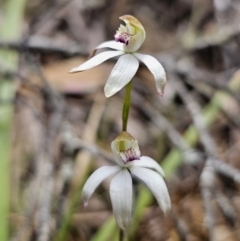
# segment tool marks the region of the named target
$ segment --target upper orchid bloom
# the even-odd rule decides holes
[[[156,82],[156,87],[161,96],[163,95],[166,82],[166,75],[164,69],[157,59],[149,55],[140,54],[136,52],[141,46],[145,39],[146,35],[145,31],[141,23],[134,17],[130,15],[125,15],[119,18],[125,22],[126,26],[120,25],[115,35],[115,41],[108,41],[101,44],[94,50],[90,56],[91,58],[87,61],[79,66],[74,68],[68,72],[71,73],[81,72],[94,67],[100,64],[109,59],[117,56],[121,56],[118,60],[111,73],[104,88],[105,96],[110,97],[116,93],[132,80],[138,69],[139,65],[139,61],[142,61],[148,68],[153,75]],[[106,51],[94,56],[97,50],[102,48],[106,48],[115,49],[110,51]]]
[[[110,184],[110,194],[114,215],[119,227],[124,230],[129,226],[132,215],[132,200],[133,196],[132,183],[132,179],[131,175],[133,175],[145,183],[154,195],[159,205],[165,214],[170,210],[171,204],[170,199],[166,185],[163,179],[164,173],[158,163],[149,157],[145,156],[141,156],[137,141],[131,135],[126,132],[122,132],[112,143],[111,146],[115,159],[118,165],[116,166],[104,166],[95,171],[88,179],[83,188],[82,194],[84,201],[84,207],[88,206],[89,199],[95,190],[102,181],[110,176],[114,175],[114,176]]]

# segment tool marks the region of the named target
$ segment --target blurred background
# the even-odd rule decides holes
[[[152,55],[160,61],[166,70],[168,81],[163,98],[157,94],[153,77],[145,66],[141,66],[133,80],[132,103],[129,119],[128,130],[139,142],[142,154],[154,158],[164,169],[172,203],[171,213],[165,217],[147,188],[136,181],[133,220],[129,232],[129,241],[201,241],[240,240],[240,80],[240,0],[151,0],[147,1],[133,0],[112,1],[108,0],[0,0],[0,240],[25,241],[108,241],[118,240],[118,230],[113,216],[108,190],[109,181],[104,181],[93,196],[87,209],[82,211],[81,198],[81,189],[88,176],[98,167],[112,163],[113,159],[109,145],[121,130],[121,110],[124,90],[108,99],[103,95],[103,87],[117,59],[111,60],[86,72],[70,75],[68,71],[84,62],[93,48],[104,41],[111,40],[120,24],[119,16],[126,14],[134,15],[144,25],[147,35],[146,40],[139,52]]]

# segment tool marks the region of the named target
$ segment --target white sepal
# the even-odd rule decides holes
[[[124,44],[119,42],[113,41],[106,41],[108,42],[104,42],[97,46],[95,49],[107,48],[116,49],[114,50],[119,50],[123,51],[124,49]]]
[[[131,173],[144,182],[148,187],[151,191],[155,197],[159,205],[162,209],[165,214],[170,211],[171,205],[169,194],[165,183],[163,179],[159,174],[152,170],[146,168],[131,166],[130,169]]]
[[[114,215],[119,227],[123,230],[127,228],[130,223],[132,215],[132,179],[127,169],[122,169],[112,180],[110,186],[110,194],[113,210]]]
[[[141,160],[136,160],[128,163],[130,167],[131,166],[135,166],[148,168],[152,169],[156,171],[163,177],[164,177],[164,172],[160,165],[154,160],[152,158],[145,156],[143,156],[139,159]]]
[[[96,170],[88,179],[85,184],[83,188],[82,195],[84,202],[83,207],[85,208],[88,204],[89,200],[91,196],[95,190],[103,180],[114,174],[116,174],[120,169],[120,167],[118,166],[103,166]]]
[[[79,66],[71,69],[69,72],[70,73],[72,73],[81,72],[94,67],[98,65],[111,58],[124,54],[124,52],[122,51],[105,51],[107,52],[103,52],[91,58]]]
[[[139,66],[139,61],[131,54],[125,54],[119,58],[110,75],[108,79],[104,89],[105,95],[106,97],[110,97],[116,93],[120,90],[127,84],[131,81],[133,77],[136,73]]]
[[[166,82],[166,75],[165,71],[163,67],[159,62],[158,60],[153,57],[149,55],[140,54],[138,53],[134,53],[134,56],[145,64],[153,75],[156,82],[156,86],[157,90],[161,96],[163,95]]]

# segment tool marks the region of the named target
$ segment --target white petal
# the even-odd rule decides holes
[[[126,84],[130,82],[135,74],[139,66],[139,61],[131,54],[125,54],[119,58],[110,75],[108,79],[104,89],[106,98],[107,97],[109,97],[113,95],[123,88]]]
[[[163,95],[166,82],[166,75],[165,71],[163,67],[158,61],[158,60],[153,57],[149,55],[140,54],[138,53],[134,53],[134,56],[145,64],[153,75],[155,79],[156,83],[157,91],[161,94],[159,95]]]
[[[168,192],[166,185],[162,177],[157,173],[156,172],[146,168],[131,166],[130,169],[131,173],[137,177],[145,183],[151,191],[157,200],[157,201],[159,205],[162,209],[165,214],[170,210],[171,206],[170,198]]]
[[[109,48],[117,50],[122,50],[123,52],[124,48],[124,44],[119,42],[113,41],[108,41],[106,42],[105,42],[97,46],[96,49],[107,48]]]
[[[137,160],[127,163],[131,166],[135,166],[148,168],[153,169],[159,173],[160,175],[164,177],[164,172],[160,165],[154,160],[152,158],[145,156],[143,156],[139,159],[141,160]]]
[[[84,202],[83,207],[85,208],[88,204],[89,200],[91,196],[95,190],[103,180],[114,174],[116,174],[120,169],[120,167],[118,166],[103,166],[98,169],[89,177],[84,186],[82,192],[82,196],[84,200]]]
[[[79,66],[71,69],[69,72],[70,73],[74,73],[84,71],[88,69],[92,68],[100,64],[109,59],[123,54],[125,52],[121,51],[108,51],[101,53],[91,58]]]
[[[123,229],[127,228],[130,223],[132,215],[132,179],[127,169],[122,169],[112,180],[110,186],[110,194],[113,210],[114,215],[117,222],[120,228]]]

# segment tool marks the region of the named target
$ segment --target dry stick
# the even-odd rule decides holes
[[[47,130],[45,152],[42,157],[45,159],[39,160],[44,162],[41,170],[39,170],[40,181],[42,185],[40,194],[39,203],[38,232],[39,232],[38,241],[48,241],[50,236],[50,218],[51,202],[53,190],[53,180],[54,164],[53,166],[54,158],[54,142],[59,131],[62,123],[63,115],[64,105],[60,98],[57,98],[56,94],[50,89],[50,100],[52,103],[53,112],[50,117],[49,124]]]
[[[236,210],[235,211],[233,205],[230,201],[228,197],[221,192],[219,190],[216,194],[216,200],[218,204],[222,210],[224,215],[231,224],[236,226],[237,215]]]
[[[37,201],[38,207],[37,231],[38,233],[38,241],[48,241],[50,236],[50,218],[51,202],[53,190],[54,156],[55,152],[54,146],[55,140],[59,132],[62,123],[65,106],[63,101],[61,97],[56,93],[48,83],[41,71],[40,66],[35,60],[34,65],[39,76],[43,83],[44,93],[43,93],[46,100],[45,103],[51,113],[49,119],[47,127],[45,130],[44,135],[42,146],[37,157],[39,166],[38,165],[37,172],[36,184],[35,188],[39,193],[39,187],[41,187],[39,195],[39,200]]]
[[[201,192],[203,199],[205,211],[205,220],[204,220],[209,232],[209,240],[212,241],[214,240],[214,229],[215,223],[213,207],[212,203],[214,188],[215,174],[213,166],[210,158],[208,158],[203,169],[200,179]]]
[[[143,111],[156,126],[162,130],[166,132],[167,136],[174,145],[183,152],[184,157],[184,161],[188,163],[196,163],[203,160],[206,155],[203,153],[192,148],[188,144],[181,135],[169,121],[163,116],[153,109],[152,105],[148,104],[145,100],[144,105],[139,106],[139,103],[143,103],[143,98],[139,95],[133,92],[133,101],[132,99],[133,104]],[[211,156],[211,160],[214,165],[215,170],[220,173],[232,179],[236,182],[240,184],[240,171],[234,167],[219,159]]]
[[[38,176],[34,175],[32,179],[32,181],[29,181],[30,185],[27,189],[29,194],[27,200],[26,208],[24,213],[25,219],[23,223],[18,229],[11,240],[14,241],[30,240],[33,230],[33,221],[36,210],[38,199],[39,189],[39,185]],[[29,108],[33,116],[33,121],[35,121],[39,128],[40,129],[38,137],[39,142],[38,146],[40,147],[44,146],[44,133],[46,132],[44,129],[43,123],[43,119],[39,112],[38,114],[36,109],[35,109],[25,101],[21,101],[25,106]],[[41,164],[40,156],[43,151],[39,148],[38,152],[36,155],[35,162],[34,166],[40,162]]]
[[[53,153],[54,148],[53,148],[53,144],[59,129],[62,116],[61,110],[57,110],[59,111],[59,113],[55,112],[51,118],[48,130],[50,133],[49,137],[47,141],[48,145],[48,149],[53,149],[53,150],[46,150],[46,154],[45,158],[46,158],[42,171],[43,171],[42,176],[42,186],[39,203],[40,204],[39,213],[39,235],[38,240],[41,241],[48,241],[50,236],[50,221],[49,223],[50,217],[51,203],[53,188],[53,178],[52,176],[54,171],[53,160],[54,153]]]
[[[214,174],[216,171],[231,178],[236,182],[240,184],[240,171],[216,157],[217,155],[215,144],[211,137],[207,131],[202,117],[200,113],[200,108],[189,93],[186,90],[183,84],[178,81],[178,82],[174,84],[178,87],[176,88],[186,104],[188,109],[191,114],[194,121],[196,127],[199,131],[201,141],[207,153],[208,157],[204,168],[201,177],[201,181],[202,193],[205,205],[206,211],[206,222],[209,228],[214,226],[213,211],[210,204],[212,198],[212,194],[214,191]],[[213,239],[213,233],[210,232],[211,240]]]
[[[176,74],[179,75],[186,77],[185,79],[187,83],[194,87],[196,91],[207,96],[208,97],[210,97],[208,91],[206,93],[206,85],[209,86],[215,90],[221,90],[230,95],[238,104],[239,106],[240,102],[240,97],[239,93],[236,93],[227,86],[225,82],[226,79],[231,79],[234,73],[238,72],[238,68],[233,68],[229,70],[223,72],[219,74],[214,74],[205,70],[198,70],[196,67],[192,66],[188,66],[183,69],[179,67],[175,70]],[[234,115],[230,112],[222,107],[222,112],[232,123],[238,127],[240,126],[240,118],[236,114]]]
[[[226,79],[230,79],[231,77],[239,68],[233,68],[222,72],[217,74],[207,71],[203,69],[196,68],[196,67],[189,64],[190,65],[182,67],[180,66],[174,66],[172,70],[177,75],[181,75],[182,77],[184,76],[186,80],[190,85],[195,86],[197,85],[195,84],[200,84],[204,83],[218,90],[222,90],[227,93],[231,95],[233,97],[240,103],[240,96],[229,88],[230,87],[226,85],[225,81]]]
[[[187,235],[189,232],[189,230],[186,224],[178,215],[174,207],[172,207],[171,210],[171,214],[170,218],[171,218],[173,224],[174,224],[179,236],[181,241],[187,241],[188,239],[187,240]]]
[[[179,80],[174,83],[176,87],[176,91],[179,93],[185,104],[193,119],[195,125],[199,132],[200,138],[201,143],[203,144],[204,148],[209,156],[210,156],[206,161],[206,163],[201,175],[200,182],[201,180],[201,189],[205,207],[206,213],[206,224],[209,230],[210,240],[214,240],[214,232],[213,232],[215,221],[214,222],[213,208],[211,204],[212,197],[212,191],[214,190],[214,186],[215,174],[213,164],[211,160],[211,157],[215,157],[217,155],[217,151],[215,145],[215,144],[209,134],[205,125],[204,120],[202,116],[200,107],[188,92],[183,84]]]
[[[38,152],[36,156],[36,161],[38,165],[37,169],[36,177],[33,185],[31,189],[31,201],[28,205],[26,216],[26,220],[15,236],[12,240],[26,240],[26,232],[29,237],[30,235],[29,228],[32,224],[32,220],[37,206],[38,208],[38,227],[37,231],[39,235],[38,236],[38,240],[44,241],[49,240],[50,232],[50,209],[53,187],[53,181],[52,177],[53,171],[53,165],[54,151],[53,144],[56,136],[59,131],[60,126],[63,114],[64,104],[54,91],[50,89],[51,88],[47,85],[43,86],[45,94],[49,100],[48,106],[49,104],[52,108],[52,113],[50,117],[49,123],[47,128],[42,127],[42,131],[41,142],[39,146]],[[39,120],[39,117],[35,119]],[[31,110],[34,112],[36,110]]]
[[[48,241],[50,236],[51,204],[53,190],[54,156],[54,143],[61,126],[65,105],[61,98],[52,88],[48,83],[43,74],[41,70],[41,66],[29,55],[31,61],[34,63],[33,67],[34,67],[40,78],[43,83],[45,104],[49,108],[50,114],[48,124],[44,131],[44,135],[42,139],[43,142],[37,156],[38,167],[37,168],[37,176],[35,186],[36,190],[38,190],[37,210],[38,214],[37,219],[37,230],[36,230],[38,234],[37,239],[39,241]],[[39,193],[39,187],[41,188]]]
[[[140,107],[143,109],[145,113],[149,113],[149,117],[152,121],[152,122],[156,124],[160,129],[165,130],[169,138],[176,147],[180,149],[183,153],[184,157],[184,161],[188,163],[193,163],[193,164],[199,161],[203,161],[203,159],[206,155],[206,154],[203,153],[193,149],[193,148],[189,146],[187,142],[184,140],[180,134],[164,116],[162,116],[153,109],[152,105],[150,105],[146,103],[146,105]],[[210,155],[207,153],[207,156],[211,157],[211,162],[213,163],[214,167],[217,172],[226,176],[232,179],[239,184],[240,184],[240,171],[236,168],[220,159],[215,156]]]
[[[77,55],[85,57],[88,56],[88,53],[84,52],[82,48],[78,43],[72,42],[68,45],[61,42],[58,43],[55,39],[47,37],[41,36],[37,36],[33,35],[31,36],[30,36],[27,42],[22,41],[5,41],[0,39],[0,48],[5,49],[11,49],[16,50],[20,52],[24,52],[29,51],[44,53],[56,53],[65,55],[69,56],[73,56]]]
[[[183,65],[176,65],[176,62],[172,56],[156,54],[156,58],[163,64],[167,71],[167,72],[175,74],[176,76],[180,76],[185,78],[188,83],[193,86],[197,86],[195,85],[199,83],[204,83],[230,94],[234,99],[240,103],[240,98],[239,94],[235,93],[227,84],[226,86],[226,79],[231,79],[234,73],[238,71],[240,69],[238,68],[233,68],[216,74],[205,70],[206,69],[200,69],[195,67],[191,62],[187,64]]]
[[[186,161],[195,163],[202,160],[202,156],[203,154],[195,150],[191,147],[188,144],[183,138],[181,135],[175,128],[165,117],[160,114],[148,103],[138,94],[137,93],[133,93],[133,98],[132,103],[136,106],[148,116],[152,123],[153,123],[160,129],[165,132],[170,140],[177,148],[181,150],[184,156],[184,160]],[[144,102],[144,105],[139,104]]]
[[[226,106],[222,106],[221,108],[221,112],[223,116],[227,118],[228,121],[229,119],[230,124],[237,128],[240,128],[240,116],[239,116],[237,111],[233,111]],[[209,93],[211,92],[206,91],[206,88],[202,86],[195,84],[194,87],[197,93],[202,94],[208,98],[211,99],[212,95],[213,92]],[[235,98],[233,98],[234,96],[229,96],[229,100],[231,100],[236,107],[237,108],[238,108],[237,105],[239,105],[240,106],[237,102],[238,100]],[[216,92],[215,91],[219,92],[218,89],[219,88],[217,88],[212,91]],[[238,96],[236,93],[235,92],[235,96]],[[228,92],[226,91],[225,91],[226,93]],[[230,91],[229,94],[231,94]]]
[[[236,232],[238,236],[238,240],[240,237],[240,231],[239,233],[240,227],[240,221],[239,214],[237,210],[237,209],[234,204],[230,198],[225,196],[222,192],[217,192],[217,197],[216,199],[219,206],[221,208],[224,215],[230,224],[231,225],[236,229],[234,230],[239,230]]]
[[[217,172],[226,176],[232,179],[237,183],[240,184],[240,171],[234,167],[214,157],[211,160],[214,166],[214,168]]]
[[[65,122],[62,128],[61,137],[63,144],[69,151],[71,153],[75,153],[76,151],[80,151],[83,149],[87,150],[89,152],[94,156],[97,157],[101,157],[107,161],[111,163],[115,163],[113,156],[111,153],[104,150],[95,145],[95,144],[84,141],[81,139],[75,136],[72,129],[70,124],[67,122]]]
[[[72,2],[71,0],[58,0],[46,11],[38,17],[37,21],[34,21],[32,25],[32,22],[30,28],[31,33],[35,33],[39,34],[44,32],[45,35],[50,35],[53,29],[55,29],[54,27],[59,24],[59,20],[64,17],[63,15],[65,11],[64,11],[67,6],[68,8],[68,4]],[[50,29],[48,28],[49,31],[44,31],[44,27],[45,29],[47,25],[49,26],[50,24],[51,28]]]
[[[139,103],[143,103],[143,98],[139,95],[133,92],[133,97],[132,101],[134,105],[141,109],[157,127],[166,132],[167,136],[174,145],[183,152],[185,162],[194,164],[199,162],[203,160],[206,155],[203,153],[196,150],[189,146],[187,142],[183,138],[181,135],[169,121],[163,116],[153,109],[152,105],[148,104],[145,100],[144,105],[140,105]],[[234,167],[227,163],[211,155],[211,161],[213,164],[216,171],[232,179],[236,182],[240,184],[240,171]]]

